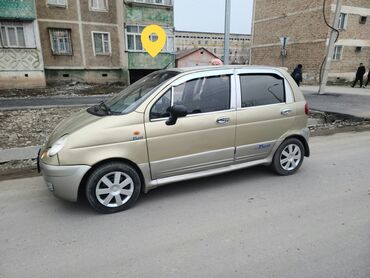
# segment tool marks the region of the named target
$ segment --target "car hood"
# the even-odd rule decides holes
[[[103,118],[91,114],[86,111],[86,109],[84,109],[77,113],[64,120],[59,124],[57,126],[52,133],[49,138],[47,142],[46,146],[49,147],[52,145],[65,134],[71,134],[76,131],[80,129],[98,121]]]

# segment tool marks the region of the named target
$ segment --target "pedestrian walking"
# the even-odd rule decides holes
[[[357,81],[360,81],[360,88],[362,88],[363,84],[363,78],[366,72],[366,69],[364,65],[362,64],[364,63],[360,63],[360,64],[358,68],[356,73],[356,77],[354,82],[352,86],[352,88],[353,86],[354,88],[357,83]]]
[[[302,71],[303,67],[302,64],[298,64],[296,68],[294,70],[291,75],[299,87],[303,79],[302,76]]]
[[[369,70],[367,77],[367,81],[365,85],[366,88],[368,84],[370,79],[370,67]]]

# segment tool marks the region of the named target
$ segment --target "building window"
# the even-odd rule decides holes
[[[24,28],[22,24],[16,23],[1,23],[0,21],[0,27],[1,31],[0,34],[0,38],[1,46],[6,47],[25,47],[26,45],[25,41]]]
[[[168,53],[173,53],[174,51],[174,44],[175,44],[174,40],[173,31],[169,31],[167,35],[166,45],[165,46],[164,51]],[[172,32],[172,36],[171,34]]]
[[[107,0],[90,0],[90,6],[91,10],[96,11],[108,11],[108,4]]]
[[[173,1],[171,0],[129,0],[129,2],[143,3],[147,4],[162,5],[167,6],[171,6],[173,5]]]
[[[333,57],[333,60],[341,60],[343,51],[343,46],[335,46],[333,55],[332,59]]]
[[[65,7],[67,4],[67,0],[47,0],[48,5],[58,6]]]
[[[344,30],[348,27],[347,26],[348,15],[344,13],[341,13],[339,19],[338,25],[338,29],[343,30]]]
[[[72,55],[72,47],[71,34],[71,30],[69,29],[49,29],[50,38],[51,44],[51,48],[54,55]]]
[[[366,24],[367,20],[367,16],[361,16],[360,19],[359,23],[362,24]]]
[[[127,45],[126,49],[130,52],[145,52],[142,45],[141,40],[141,34],[145,27],[146,26],[129,25],[126,29],[126,37]],[[164,53],[173,53],[175,48],[174,47],[174,38],[173,29],[169,28],[164,28],[166,35],[167,39],[166,40],[166,44],[162,50],[161,52]],[[157,40],[156,39],[156,35],[151,35],[150,38],[153,41]]]
[[[142,26],[127,26],[126,32],[127,42],[127,50],[130,51],[143,51],[143,47],[141,41],[141,32],[143,31],[144,27]]]
[[[93,38],[94,54],[97,55],[108,55],[111,53],[110,38],[110,34],[105,32],[92,32]]]

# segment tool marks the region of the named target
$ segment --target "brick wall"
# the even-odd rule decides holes
[[[280,37],[287,36],[289,40],[287,47],[287,57],[284,58],[284,65],[291,71],[299,64],[303,64],[306,82],[313,82],[318,79],[320,68],[325,56],[326,48],[326,41],[328,37],[329,31],[323,19],[323,0],[313,0],[309,1],[301,0],[285,0],[281,1],[269,0],[256,0],[254,32],[252,51],[252,64],[278,66],[282,66]],[[326,4],[325,12],[329,21],[332,21],[331,4],[334,1],[328,0]]]
[[[313,0],[309,1],[301,0],[255,0],[255,12],[254,33],[251,59],[253,64],[262,64],[278,66],[282,66],[279,37],[286,36],[290,38],[289,42],[287,46],[288,55],[285,60],[285,65],[291,70],[299,63],[304,64],[304,71],[308,80],[317,80],[322,61],[326,54],[326,40],[329,38],[330,30],[325,24],[323,19],[322,10],[323,0]],[[339,40],[337,45],[343,45],[344,48],[341,60],[337,61],[333,61],[330,76],[335,79],[337,77],[350,79],[353,73],[357,68],[359,63],[363,62],[366,66],[370,66],[370,17],[366,24],[359,24],[360,15],[349,13],[346,30],[341,31]],[[344,0],[343,6],[351,6],[370,9],[370,0]],[[334,14],[332,10],[333,0],[327,0],[325,11],[329,23],[332,24]],[[356,52],[355,50],[356,46],[362,46],[362,52]]]
[[[361,52],[356,52],[355,50],[356,46],[344,46],[342,57],[342,59],[338,61],[333,61],[332,64],[332,73],[349,73],[353,72],[353,74],[354,74],[358,67],[360,63],[364,63],[364,64],[367,68],[370,67],[370,47],[364,47]]]
[[[348,14],[348,19],[347,26],[346,30],[341,31],[340,35],[340,39],[351,39],[366,40],[370,40],[370,17],[368,17],[366,24],[361,24],[359,23],[360,17],[360,15],[352,14]]]
[[[284,60],[284,67],[287,67],[289,72],[293,71],[294,68],[299,64],[303,64],[303,69],[305,81],[309,83],[314,81],[318,79],[319,74],[319,70],[322,62],[325,55],[325,42],[317,42],[319,43],[296,44],[290,45],[288,51],[287,56]],[[275,46],[271,47],[261,47],[252,49],[253,64],[260,65],[279,66],[283,66],[282,61],[280,54],[280,46]]]
[[[255,23],[253,44],[254,46],[258,45],[280,43],[279,37],[286,36],[290,38],[289,42],[292,43],[304,41],[309,41],[327,38],[328,31],[322,18],[322,11],[316,10],[318,11],[313,11],[302,14],[297,14],[282,18],[272,19],[267,21],[263,21]]]
[[[368,0],[343,0],[343,1],[342,5],[353,6],[361,7],[366,8],[370,8],[370,1]]]
[[[255,16],[255,20],[267,19],[268,18],[283,16],[287,14],[301,12],[308,9],[322,8],[323,0],[308,0],[310,1],[302,0],[255,0],[256,5]],[[327,6],[331,6],[330,5],[334,0],[327,0]]]

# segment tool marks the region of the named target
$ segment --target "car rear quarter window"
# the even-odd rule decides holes
[[[272,74],[248,74],[244,75],[240,75],[241,91],[241,104],[243,108],[273,104],[281,103],[285,103],[285,96],[284,79],[278,75]]]

